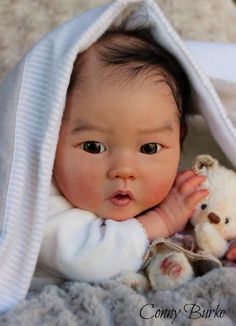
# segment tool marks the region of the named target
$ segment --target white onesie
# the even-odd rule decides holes
[[[119,222],[108,219],[103,219],[88,211],[73,207],[52,183],[49,202],[48,219],[45,226],[44,235],[39,256],[39,262],[40,266],[45,266],[47,270],[50,270],[66,279],[84,281],[98,281],[115,276],[124,271],[137,271],[142,267],[143,261],[143,257],[149,246],[149,242],[143,226],[134,218]]]

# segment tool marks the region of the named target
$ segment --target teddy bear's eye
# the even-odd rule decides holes
[[[229,222],[229,218],[227,216],[225,219],[225,224],[228,224]]]
[[[203,210],[207,208],[207,205],[206,204],[202,204],[201,206],[201,210],[202,208]]]

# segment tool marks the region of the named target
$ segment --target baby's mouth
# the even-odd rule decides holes
[[[131,192],[127,191],[118,191],[111,195],[110,200],[113,205],[119,207],[123,207],[127,205],[133,200],[133,196]]]

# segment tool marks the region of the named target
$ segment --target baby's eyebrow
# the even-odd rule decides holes
[[[166,123],[161,126],[152,128],[148,129],[150,128],[144,129],[139,129],[139,133],[144,134],[159,133],[168,132],[172,132],[174,131],[173,128],[172,124],[169,122]]]
[[[80,122],[72,129],[71,134],[76,134],[80,132],[88,131],[92,131],[109,132],[109,134],[112,130],[108,127],[96,125],[89,123],[82,123]],[[173,132],[173,127],[171,123],[172,122],[167,122],[161,126],[152,128],[143,128],[137,129],[137,132],[140,134],[150,134],[168,132]]]
[[[92,130],[104,132],[108,132],[110,130],[107,128],[102,126],[94,125],[90,123],[79,123],[72,129],[71,134],[76,134],[80,132],[87,131],[92,131]]]

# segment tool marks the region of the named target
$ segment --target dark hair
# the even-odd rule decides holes
[[[130,79],[134,78],[140,73],[145,71],[159,76],[163,76],[163,81],[167,83],[171,90],[179,112],[180,126],[182,127],[181,144],[186,134],[186,115],[190,110],[191,87],[187,75],[179,62],[174,56],[158,43],[154,39],[149,29],[144,28],[130,31],[122,30],[108,31],[102,35],[95,45],[95,48],[101,62],[106,66],[116,66],[117,69],[113,72],[116,77],[118,72],[123,74]],[[78,55],[74,65],[68,89],[69,94],[75,87],[79,86],[83,79],[80,75],[83,66],[82,53]]]

